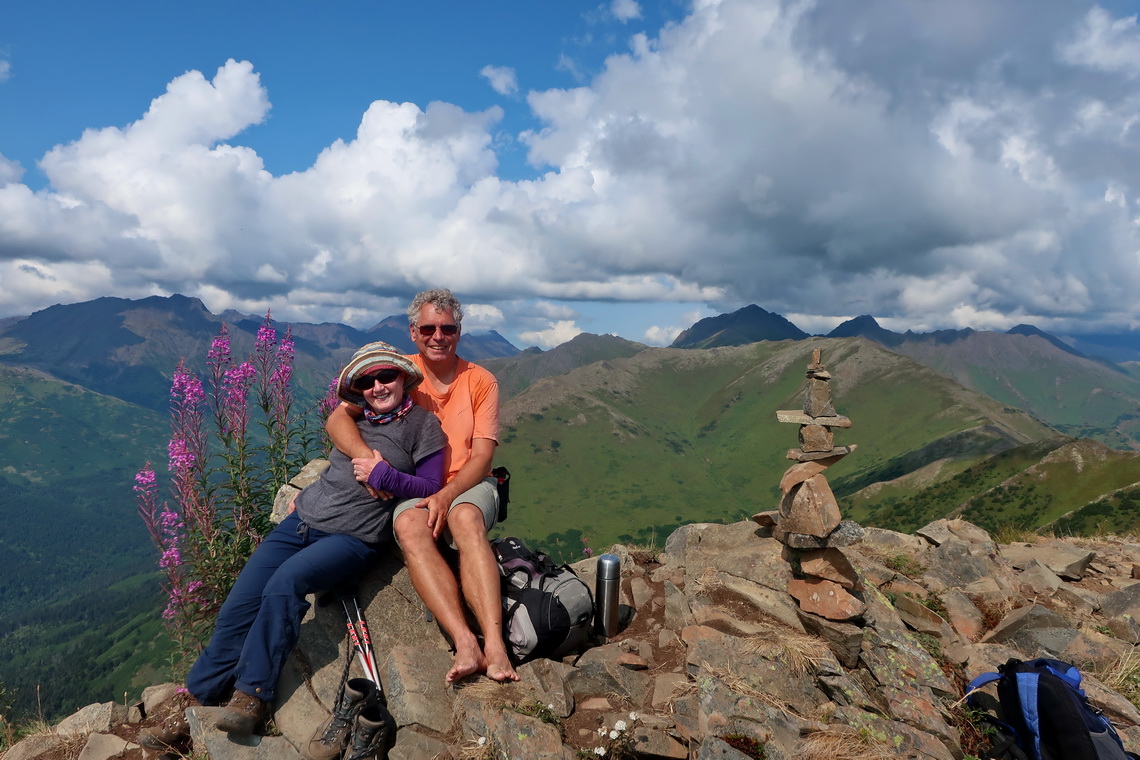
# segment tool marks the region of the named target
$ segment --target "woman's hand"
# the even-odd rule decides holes
[[[379,499],[390,499],[394,495],[385,491],[379,491],[373,488],[369,484],[369,478],[376,466],[385,461],[379,451],[374,449],[371,457],[365,458],[356,458],[352,459],[354,477],[366,487],[373,496]]]

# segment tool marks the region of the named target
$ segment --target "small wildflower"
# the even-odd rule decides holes
[[[597,735],[602,736],[606,735],[607,729],[604,725],[597,730]]]
[[[594,749],[594,753],[600,757],[605,756],[607,751],[605,747],[598,746]]]
[[[479,736],[477,742],[477,746],[482,747],[486,744],[487,740],[488,739],[484,736]]]
[[[615,730],[611,730],[609,733],[609,737],[611,740],[615,740],[619,738],[620,734],[619,731]]]
[[[630,720],[635,722],[640,719],[640,714],[636,712],[630,712],[629,715]]]
[[[617,720],[614,727],[617,731],[621,732],[626,730],[627,726],[626,722],[623,720]]]
[[[547,709],[553,711],[554,709],[554,705],[552,704],[548,704],[547,707]]]

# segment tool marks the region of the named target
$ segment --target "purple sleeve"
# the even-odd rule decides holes
[[[386,462],[381,462],[375,466],[368,479],[369,485],[378,490],[388,491],[401,498],[427,497],[436,493],[442,487],[445,450],[440,449],[416,463],[415,473],[410,474],[399,471],[392,467]]]

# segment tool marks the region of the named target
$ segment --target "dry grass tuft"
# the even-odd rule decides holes
[[[497,705],[501,707],[516,704],[520,696],[513,682],[497,682],[484,678],[460,683],[455,686],[455,693],[457,697],[468,698]]]
[[[1092,674],[1108,688],[1119,693],[1130,701],[1134,705],[1140,706],[1140,657],[1135,648],[1130,648],[1122,653],[1111,665],[1092,668]]]
[[[798,748],[797,756],[798,760],[892,760],[898,755],[884,744],[874,741],[865,735],[849,727],[829,727],[823,730],[811,733],[804,738]]]
[[[999,544],[1032,543],[1054,539],[1058,537],[1053,529],[1047,526],[1035,530],[1030,528],[1006,524],[998,527],[992,534],[995,542]]]
[[[831,651],[825,642],[818,638],[785,626],[765,626],[766,630],[761,634],[745,639],[742,648],[747,653],[759,654],[765,658],[782,661],[794,675],[804,675],[815,670],[817,666],[832,659]]]

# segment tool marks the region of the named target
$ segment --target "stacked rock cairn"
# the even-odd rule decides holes
[[[851,520],[843,520],[835,497],[824,474],[825,470],[856,449],[856,444],[835,446],[833,428],[851,428],[851,420],[836,413],[832,400],[831,376],[822,362],[822,349],[813,349],[807,371],[803,410],[777,410],[777,421],[799,425],[799,447],[788,451],[785,457],[796,462],[787,469],[780,481],[782,497],[778,510],[763,512],[752,517],[758,524],[771,530],[774,537],[783,544],[785,557],[794,571],[788,590],[803,611],[837,621],[849,621],[861,616],[866,609],[861,597],[862,586],[857,573],[841,548],[859,542],[863,535],[863,528]]]

